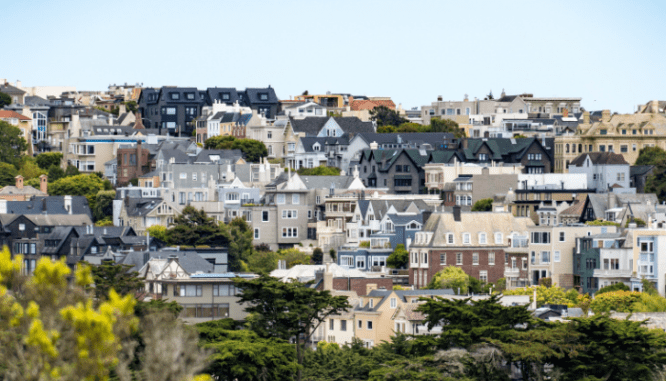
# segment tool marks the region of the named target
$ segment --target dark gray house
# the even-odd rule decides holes
[[[194,128],[193,120],[201,115],[202,107],[209,106],[218,101],[231,105],[237,102],[242,106],[250,107],[258,113],[262,113],[268,118],[273,118],[277,112],[278,100],[273,87],[263,88],[249,88],[243,91],[238,91],[233,88],[210,88],[201,91],[195,88],[187,87],[175,87],[149,88],[143,89],[138,101],[139,110],[143,118],[143,123],[146,128],[159,129],[166,129],[172,135],[190,136]]]
[[[425,185],[425,172],[423,167],[428,161],[431,152],[424,149],[400,149],[372,150],[368,149],[362,151],[359,163],[359,168],[360,176],[367,188],[388,188],[389,192],[399,194],[417,194],[421,193]]]

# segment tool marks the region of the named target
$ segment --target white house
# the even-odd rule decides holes
[[[613,152],[592,152],[582,154],[572,161],[569,166],[569,173],[580,174],[585,174],[587,178],[588,187],[595,189],[601,193],[612,191],[616,193],[635,193],[635,188],[630,188],[630,165],[621,154],[617,154]]]

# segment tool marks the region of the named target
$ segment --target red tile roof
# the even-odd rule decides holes
[[[391,100],[352,100],[350,107],[352,111],[371,110],[379,106],[384,106],[390,109],[395,110],[397,105]]]
[[[6,110],[0,110],[0,119],[12,119],[27,120],[31,120],[31,118],[25,116],[14,111]]]

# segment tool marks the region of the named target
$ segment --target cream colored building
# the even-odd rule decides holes
[[[579,124],[576,133],[563,134],[555,138],[555,160],[554,171],[560,173],[568,172],[568,164],[582,153],[591,152],[603,152],[610,151],[621,154],[627,162],[633,165],[638,157],[641,149],[647,147],[658,147],[666,149],[666,115],[659,113],[618,114],[612,115],[610,110],[604,110],[600,121],[591,123],[588,111],[583,114],[583,122]]]
[[[436,163],[429,163],[424,166],[425,174],[425,187],[429,189],[444,189],[445,183],[451,183],[457,178],[462,175],[483,175],[481,174],[491,175],[522,174],[523,166],[519,164],[503,166],[492,163],[485,165],[481,165],[459,162],[457,161],[452,164]]]

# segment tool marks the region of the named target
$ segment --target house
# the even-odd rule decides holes
[[[231,318],[235,320],[245,320],[247,313],[239,302],[240,298],[233,279],[240,278],[252,279],[257,276],[252,274],[191,272],[186,270],[186,266],[180,262],[184,257],[173,255],[166,258],[150,258],[139,271],[139,276],[145,279],[146,290],[153,298],[176,302],[184,308],[179,317],[188,323],[195,323],[226,318]]]
[[[5,236],[4,242],[10,249],[12,256],[19,254],[23,255],[24,261],[24,266],[23,270],[26,274],[30,274],[34,271],[37,262],[41,257],[41,251],[39,245],[44,241],[40,238],[42,234],[50,234],[57,226],[87,226],[92,225],[92,221],[87,215],[81,214],[47,215],[41,214],[27,215],[5,214],[0,214],[0,222],[2,225],[2,230]]]
[[[658,203],[658,197],[654,194],[617,194],[612,192],[603,194],[588,194],[583,207],[583,213],[581,216],[581,222],[600,220],[615,222],[625,226],[632,219],[637,218],[649,223],[650,215],[655,213],[655,208]]]
[[[124,226],[131,227],[140,235],[145,235],[148,228],[155,225],[168,227],[174,223],[176,216],[180,214],[182,210],[182,206],[160,198],[131,198],[127,195],[124,199],[118,200],[114,200],[114,225],[118,222],[117,226]]]
[[[300,138],[293,155],[294,169],[298,170],[302,167],[307,168],[312,168],[320,166],[329,166],[341,168],[341,164],[342,154],[347,151],[349,144],[349,140],[346,135],[341,137],[304,137]]]
[[[437,272],[448,266],[458,266],[468,274],[484,282],[495,282],[501,278],[506,278],[508,283],[526,278],[527,264],[527,247],[522,243],[527,241],[529,228],[535,225],[530,219],[517,217],[505,212],[461,212],[460,207],[455,206],[452,213],[435,212],[428,219],[421,232],[418,232],[410,248],[410,283],[418,288],[425,287]],[[521,262],[525,263],[520,267]]]
[[[371,121],[371,111],[378,107],[383,107],[400,112],[400,110],[396,110],[396,106],[390,97],[369,97],[366,99],[355,99],[352,97],[348,97],[348,104],[346,108],[342,113],[343,117],[352,116],[357,117],[363,121]]]
[[[371,149],[363,151],[359,160],[360,176],[364,183],[369,188],[380,188],[387,189],[390,193],[403,194],[414,194],[425,193],[425,172],[423,168],[429,159],[430,151],[423,149],[401,149]]]
[[[539,174],[552,172],[552,144],[549,145],[548,139],[526,138],[519,139],[495,138],[490,138],[486,139],[462,139],[459,145],[459,150],[463,157],[463,161],[475,163],[484,163],[501,162],[505,164],[521,164],[525,173]]]
[[[541,278],[551,278],[552,283],[569,290],[577,285],[576,278],[577,274],[573,271],[575,265],[573,256],[578,238],[604,234],[609,235],[616,234],[617,230],[616,226],[592,226],[586,225],[570,226],[554,224],[550,226],[539,225],[529,228],[529,241],[528,245],[530,281],[530,285],[541,285]]]
[[[582,154],[572,161],[569,166],[569,173],[585,173],[587,177],[588,188],[595,189],[598,193],[613,192],[632,193],[630,186],[630,167],[622,155],[611,152],[591,152]],[[636,193],[634,188],[633,193]]]
[[[433,151],[430,155],[429,162],[424,166],[425,176],[425,185],[430,193],[440,193],[446,188],[447,184],[453,184],[454,179],[464,176],[472,176],[483,175],[492,178],[498,175],[516,175],[523,172],[523,168],[521,164],[481,163],[466,163],[462,161],[460,156],[455,151],[447,150],[445,151]]]
[[[286,105],[282,108],[282,112],[280,114],[290,118],[298,119],[302,119],[308,117],[328,117],[328,115],[326,107],[314,102],[300,102]]]
[[[28,185],[24,185],[24,179],[22,175],[15,176],[16,181],[14,186],[9,185],[0,189],[0,200],[11,201],[25,201],[37,196],[42,196],[40,197],[48,196],[48,178],[45,174],[40,176],[40,190]]]
[[[19,81],[13,85],[9,83],[5,78],[0,81],[0,92],[4,93],[10,96],[12,100],[12,104],[24,104],[25,97],[27,92],[20,88],[21,86]]]
[[[633,165],[637,159],[642,148],[655,146],[664,147],[666,138],[666,114],[653,112],[649,113],[627,114],[619,114],[611,115],[610,110],[602,110],[600,121],[593,121],[589,112],[583,113],[583,122],[579,124],[575,134],[565,134],[555,137],[555,162],[554,171],[560,173],[567,172],[570,163],[578,156],[583,153],[598,152],[616,152],[623,156],[626,162]]]
[[[31,126],[32,128],[30,140],[33,146],[33,152],[38,153],[49,151],[51,148],[51,143],[48,138],[48,113],[51,106],[48,100],[35,96],[25,96],[24,103],[20,104],[15,103],[5,106],[5,110],[14,111],[24,117],[29,117],[33,120]]]
[[[12,201],[0,200],[0,214],[31,215],[84,215],[92,219],[92,212],[88,203],[88,199],[84,196],[34,196],[28,200],[22,201]]]
[[[644,165],[642,166],[630,166],[630,187],[636,188],[636,193],[644,193],[645,187],[646,182],[648,177],[654,174],[655,165]]]
[[[393,288],[393,279],[382,274],[372,274],[353,269],[348,269],[333,263],[327,263],[324,265],[296,265],[288,269],[281,269],[273,270],[270,275],[279,279],[284,282],[297,281],[306,283],[312,281],[315,288],[319,290],[342,291],[353,291],[355,295],[364,296],[373,289],[382,288],[389,289]]]

